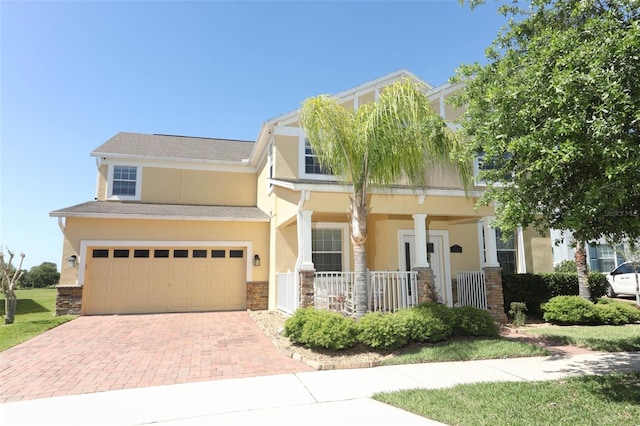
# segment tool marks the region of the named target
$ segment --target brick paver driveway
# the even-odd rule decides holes
[[[279,352],[246,312],[230,312],[189,313],[109,316],[84,316],[59,326],[24,343],[0,353],[0,403],[39,398],[159,385],[164,385],[200,381],[310,371],[310,367],[289,358]]]

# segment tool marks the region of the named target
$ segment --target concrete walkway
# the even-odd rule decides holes
[[[39,424],[56,425],[140,425],[148,424],[179,425],[279,424],[283,425],[400,424],[404,426],[438,424],[432,421],[372,400],[370,396],[377,392],[416,388],[443,388],[462,383],[506,381],[534,381],[560,378],[578,374],[606,374],[612,372],[640,371],[640,352],[625,353],[603,353],[562,356],[422,364],[343,370],[302,372],[265,376],[148,387],[32,400],[0,404],[0,423],[14,426]]]

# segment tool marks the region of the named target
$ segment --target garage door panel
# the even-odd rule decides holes
[[[83,313],[88,314],[203,311],[214,310],[234,310],[246,308],[246,253],[236,248],[180,248],[179,255],[184,255],[186,250],[189,257],[161,257],[177,255],[172,247],[117,248],[120,255],[129,252],[129,257],[113,258],[114,249],[98,248],[103,252],[109,251],[108,258],[101,257],[91,258],[91,247],[89,253],[83,300]],[[232,250],[235,256],[243,257],[229,257]],[[194,249],[199,253],[195,257]]]

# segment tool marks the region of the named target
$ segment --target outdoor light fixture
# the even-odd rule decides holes
[[[260,258],[258,254],[255,254],[253,260],[253,265],[256,266],[260,266]]]
[[[69,268],[70,267],[76,267],[77,263],[77,256],[75,255],[71,255],[67,260]]]

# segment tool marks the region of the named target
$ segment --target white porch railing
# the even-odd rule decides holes
[[[289,271],[289,272],[276,274],[277,286],[277,309],[278,309],[291,314],[295,312],[299,305],[299,290],[297,285],[294,272]]]
[[[347,315],[352,315],[355,311],[355,294],[354,290],[355,272],[317,272],[315,275],[314,287],[315,301],[314,299],[315,307],[319,309],[326,309],[343,313]]]
[[[368,290],[369,310],[387,312],[394,312],[400,309],[414,306],[418,304],[417,289],[417,272],[377,271],[368,271]],[[355,313],[355,292],[354,288],[355,272],[316,272],[314,283],[314,304],[316,308],[336,311],[350,316]],[[299,306],[299,291],[294,272],[276,273],[277,283],[277,309],[292,314]]]
[[[375,311],[394,312],[399,309],[417,305],[417,272],[368,271],[368,291],[369,309]],[[315,278],[315,306],[319,309],[326,309],[341,312],[347,315],[355,314],[355,292],[354,288],[355,272],[317,272]]]
[[[369,299],[370,309],[374,311],[391,312],[397,311],[398,309],[411,307],[417,305],[418,301],[417,292],[417,272],[413,271],[401,272],[377,271],[370,271],[368,283],[369,285]]]
[[[459,306],[473,306],[482,309],[487,309],[487,297],[483,271],[474,271],[472,272],[457,272],[456,276],[457,284],[457,302]]]

